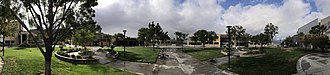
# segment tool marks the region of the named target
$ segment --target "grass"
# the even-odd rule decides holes
[[[188,49],[184,49],[183,52],[187,53],[197,59],[203,61],[215,58],[217,58],[225,56],[226,55],[224,55],[219,51],[222,49],[218,48],[186,48]]]
[[[295,74],[296,72],[296,64],[298,59],[302,56],[306,54],[307,53],[299,50],[294,50],[288,51],[281,49],[273,48],[275,49],[265,49],[270,53],[262,57],[257,57],[241,58],[235,59],[235,60],[231,62],[231,71],[242,75],[288,75]],[[228,64],[224,64],[219,66],[220,69],[226,69],[228,66]]]
[[[4,56],[5,64],[2,73],[2,75],[35,75],[43,72],[44,70],[44,59],[40,51],[36,48],[7,48],[5,51],[5,58]],[[56,75],[109,75],[107,74],[114,75],[134,75],[134,74],[126,72],[101,64],[74,64],[62,61],[56,58],[53,53],[52,62],[52,73]]]
[[[152,50],[152,48],[142,47],[127,47],[125,51],[126,51],[126,58],[124,58],[124,49],[121,47],[117,48],[114,48],[116,49],[114,50],[119,52],[119,59],[124,60],[132,61],[137,62],[151,63],[155,63],[158,56],[159,51],[160,51],[159,49],[155,49],[155,51]]]

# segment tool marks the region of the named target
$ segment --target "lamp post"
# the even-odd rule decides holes
[[[70,49],[72,45],[73,40],[72,42],[73,33],[74,31],[73,32],[73,27],[70,27],[71,32],[70,43]]]
[[[127,59],[126,58],[126,52],[125,49],[126,41],[125,37],[126,39],[126,34],[127,30],[125,29],[123,30],[124,36],[123,41],[124,39],[124,46],[123,44],[124,50],[124,59]],[[124,60],[124,72],[125,70],[126,61]]]
[[[232,26],[227,26],[228,32],[227,31],[228,35],[228,42],[229,40],[228,45],[228,49],[229,47],[228,51],[229,50],[227,54],[228,56],[228,70],[232,69],[230,67],[230,62],[231,48],[231,36],[230,31]]]

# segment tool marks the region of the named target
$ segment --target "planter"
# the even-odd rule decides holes
[[[107,57],[114,58],[118,58],[118,56],[119,52],[115,51],[114,52],[116,53],[112,54],[108,52],[106,55]]]
[[[222,50],[221,49],[221,53],[225,55],[229,54],[227,53],[229,52],[226,52]],[[232,49],[231,54],[233,54],[234,53]]]
[[[267,53],[257,50],[253,50],[249,51],[240,51],[240,57],[251,57],[262,56],[266,54]]]
[[[63,56],[57,53],[57,50],[55,53],[55,57],[59,59],[60,60],[72,63],[86,64],[91,63],[98,63],[99,61],[99,59],[78,59],[70,57]]]

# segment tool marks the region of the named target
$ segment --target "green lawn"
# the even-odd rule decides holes
[[[39,73],[43,72],[44,66],[44,62],[43,57],[41,53],[38,49],[34,48],[7,48],[5,51],[5,55],[4,60],[5,58],[5,64],[2,73],[2,75],[35,75]],[[120,70],[112,68],[102,64],[73,64],[59,60],[54,56],[53,55],[52,62],[52,73],[56,75],[110,75],[133,75],[132,73],[124,72]]]
[[[298,59],[302,56],[306,54],[305,52],[298,50],[284,51],[286,50],[280,49],[265,49],[270,53],[262,57],[257,57],[243,58],[239,58],[235,60],[231,63],[232,71],[241,75],[288,75],[295,74],[296,72],[296,64]],[[228,64],[222,64],[224,65],[220,65],[219,68],[224,69],[228,68]]]
[[[153,63],[155,63],[156,60],[159,52],[160,51],[159,49],[155,49],[155,51],[152,50],[152,48],[142,47],[127,47],[125,51],[126,51],[126,60],[124,57],[124,51],[122,47],[119,47],[114,49],[119,52],[119,59],[124,60],[132,61],[137,62]]]
[[[195,58],[203,61],[215,58],[217,58],[225,56],[226,55],[224,55],[219,51],[222,49],[218,48],[187,48],[182,51],[186,53],[187,53]]]

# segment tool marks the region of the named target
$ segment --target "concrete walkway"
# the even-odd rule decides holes
[[[1,57],[0,60],[0,73],[1,75],[2,71],[4,64],[3,57]]]
[[[125,71],[127,71],[144,75],[224,75],[221,70],[217,68],[218,65],[223,64],[227,62],[227,57],[224,57],[215,59],[213,59],[217,61],[216,63],[212,63],[208,61],[200,61],[185,53],[181,52],[181,50],[178,50],[174,48],[167,48],[160,52],[163,53],[169,56],[166,60],[162,60],[158,59],[156,63],[157,64],[153,64],[136,62],[125,61]],[[105,57],[105,53],[100,52],[96,52],[97,48],[92,48],[94,49],[97,56],[93,56],[100,59],[100,63],[123,70],[124,70],[124,61],[120,60],[118,60],[114,61]]]
[[[315,53],[311,54],[308,54],[300,58],[297,63],[297,73],[298,71],[297,75],[329,75],[330,73],[330,53]]]

